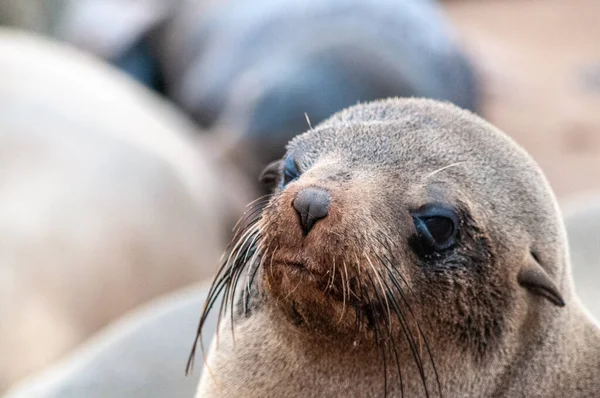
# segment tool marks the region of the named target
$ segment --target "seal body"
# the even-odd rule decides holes
[[[552,192],[537,165],[511,139],[473,114],[451,105],[429,100],[392,99],[351,107],[289,142],[285,159],[267,169],[262,177],[276,185],[272,197],[257,203],[238,232],[216,278],[200,326],[217,295],[225,291],[219,338],[213,343],[199,387],[198,397],[248,396],[435,397],[594,396],[600,388],[600,331],[579,303],[573,290],[564,229]]]
[[[265,164],[281,156],[287,141],[307,128],[307,122],[317,124],[337,111],[359,102],[394,96],[418,96],[451,101],[465,108],[476,109],[479,98],[476,80],[471,66],[454,35],[452,27],[434,2],[414,0],[262,0],[250,2],[237,0],[213,1],[202,0],[188,1],[148,0],[132,2],[97,0],[69,1],[60,21],[58,36],[108,60],[137,79],[163,92],[205,128],[210,128],[227,144],[233,159],[254,177]]]
[[[94,398],[117,397],[142,398],[188,398],[193,396],[200,376],[186,377],[182,369],[182,360],[189,349],[189,341],[186,337],[194,329],[195,316],[202,308],[210,282],[205,280],[202,284],[182,289],[154,300],[113,322],[56,364],[49,367],[39,374],[25,379],[2,396],[8,398]],[[206,344],[210,342],[216,323],[216,312],[211,321],[213,331],[206,336]]]
[[[361,102],[394,96],[418,96],[451,101],[465,108],[476,109],[479,97],[473,70],[454,37],[453,29],[433,2],[409,0],[364,1],[350,0],[273,0],[253,2],[228,0],[209,4],[202,2],[185,2],[167,24],[164,33],[156,41],[170,96],[206,128],[216,126],[224,138],[236,142],[238,152],[250,154],[244,161],[246,169],[255,162],[259,169],[282,155],[286,142],[308,127],[307,118],[314,125],[346,107]]]
[[[2,161],[0,173],[0,353],[0,393],[13,382],[57,359],[96,330],[126,311],[158,295],[207,277],[213,272],[225,234],[221,222],[226,213],[226,201],[217,189],[218,169],[194,138],[196,131],[191,122],[153,94],[102,63],[68,47],[30,35],[0,28],[0,149]]]

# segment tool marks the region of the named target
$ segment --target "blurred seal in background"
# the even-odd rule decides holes
[[[186,377],[184,373],[185,362],[190,346],[189,337],[195,332],[197,315],[201,312],[209,286],[204,284],[172,293],[131,312],[104,329],[62,361],[33,377],[28,378],[6,394],[5,398],[148,398],[193,398],[200,374]],[[216,328],[216,313],[210,321],[212,332],[207,333],[204,343],[208,346]]]
[[[423,97],[450,101],[464,108],[475,110],[478,104],[478,85],[472,69],[456,39],[453,30],[436,2],[417,0],[264,0],[184,1],[146,0],[127,2],[116,0],[80,0],[67,2],[54,30],[56,36],[107,59],[137,79],[167,95],[204,127],[213,129],[230,149],[229,157],[253,177],[269,162],[281,156],[288,139],[339,110],[357,103],[390,96]]]
[[[16,380],[53,361],[111,320],[138,305],[158,295],[212,275],[227,234],[225,220],[236,215],[235,200],[247,200],[246,191],[237,185],[231,195],[224,169],[211,160],[211,151],[198,141],[195,126],[176,110],[144,88],[105,65],[73,49],[27,34],[0,29],[0,214],[0,391]]]
[[[417,0],[265,0],[261,1],[225,0],[208,5],[204,2],[184,2],[166,23],[161,35],[156,41],[168,94],[205,127],[214,127],[251,157],[243,158],[236,150],[233,159],[238,159],[250,173],[257,174],[260,167],[281,156],[289,139],[347,106],[375,99],[393,96],[424,97],[450,101],[464,108],[475,110],[478,101],[476,80],[470,65],[455,39],[453,30],[434,2]]]

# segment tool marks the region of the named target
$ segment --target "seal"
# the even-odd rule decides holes
[[[526,152],[500,131],[473,114],[447,103],[418,99],[390,99],[351,107],[289,142],[284,160],[267,168],[262,179],[276,185],[273,194],[253,205],[236,236],[210,291],[199,327],[223,291],[218,339],[214,339],[199,386],[197,397],[248,396],[423,397],[537,397],[594,396],[600,389],[600,331],[578,302],[572,283],[565,232],[555,198],[543,174]]]
[[[59,361],[46,368],[38,374],[25,378],[3,394],[3,398],[90,398],[121,397],[138,398],[193,397],[200,376],[186,378],[181,369],[181,359],[189,351],[189,342],[186,338],[196,325],[196,317],[206,299],[206,295],[210,286],[210,279],[181,289],[155,299],[129,312],[104,328]],[[217,314],[213,313],[205,330],[205,342],[209,343],[216,328]]]
[[[231,229],[223,223],[226,216],[237,211],[243,212],[232,199],[245,195],[236,189],[228,194],[229,179],[224,166],[212,155],[215,149],[196,139],[199,133],[192,122],[167,102],[98,60],[70,47],[35,35],[0,27],[0,74],[5,77],[0,84],[0,203],[0,381],[0,394],[17,381],[57,360],[118,316],[159,295],[210,277]]]
[[[166,94],[204,128],[208,129],[231,147],[231,159],[254,177],[270,162],[281,157],[289,140],[307,128],[307,118],[316,125],[336,112],[357,103],[395,96],[417,96],[449,101],[475,111],[480,103],[479,83],[476,70],[462,48],[454,28],[437,3],[414,0],[274,0],[260,3],[235,0],[213,2],[203,1],[181,2],[154,40],[156,55],[161,65],[167,89]]]

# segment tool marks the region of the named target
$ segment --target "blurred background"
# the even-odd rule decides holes
[[[600,235],[600,2],[591,0],[59,0],[0,0],[0,395],[19,397],[192,397],[200,369],[187,379],[183,373],[208,284],[236,221],[250,201],[266,192],[256,178],[265,165],[283,155],[286,141],[339,110],[357,103],[391,96],[424,97],[450,101],[482,116],[510,135],[529,152],[545,172],[565,213],[578,292],[591,312],[600,317],[600,293],[596,293]]]

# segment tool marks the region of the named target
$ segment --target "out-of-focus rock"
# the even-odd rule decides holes
[[[76,50],[30,35],[0,28],[0,392],[10,383],[54,361],[112,319],[158,295],[205,278],[213,273],[227,236],[223,220],[236,217],[237,204],[231,205],[233,199],[245,202],[245,193],[227,193],[231,185],[212,159],[214,150],[196,141],[197,131],[193,124],[172,107],[146,89],[105,65]]]
[[[100,332],[58,364],[24,381],[9,391],[6,398],[162,398],[188,398],[193,397],[203,366],[202,352],[198,352],[196,369],[188,378],[184,375],[186,362],[195,335],[199,317],[208,291],[208,285],[204,284],[168,295],[128,314]],[[207,348],[215,332],[217,314],[214,310],[210,315],[204,331],[204,343]]]

